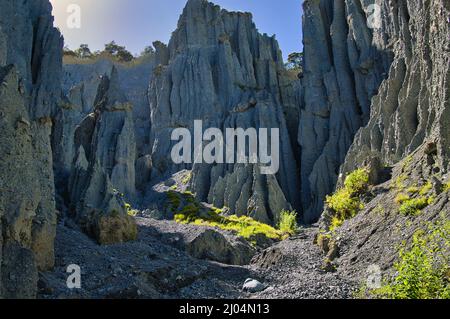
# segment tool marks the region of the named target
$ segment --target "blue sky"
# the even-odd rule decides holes
[[[54,13],[57,27],[62,31],[67,45],[71,48],[76,48],[82,43],[87,43],[94,50],[103,49],[104,44],[113,40],[126,47],[135,54],[141,52],[144,47],[157,40],[167,43],[170,38],[171,32],[175,30],[178,19],[187,0],[50,0],[54,7]],[[257,27],[261,33],[275,34],[285,57],[292,52],[301,50],[302,45],[301,32],[301,0],[212,0],[217,4],[230,11],[248,11],[252,13]],[[66,10],[70,4],[78,4],[81,9],[81,29],[71,29],[67,27],[67,19],[69,15]]]

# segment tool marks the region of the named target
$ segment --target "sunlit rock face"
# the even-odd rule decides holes
[[[151,131],[153,174],[154,179],[185,168],[191,169],[191,165],[175,165],[170,157],[172,148],[176,142],[169,143],[174,128],[187,128],[193,133],[194,120],[203,120],[203,128],[220,128],[224,133],[226,128],[280,128],[280,169],[277,175],[261,175],[257,165],[243,164],[194,165],[191,187],[199,199],[206,200],[219,207],[226,206],[239,215],[249,214],[264,222],[276,223],[280,210],[299,207],[297,163],[294,151],[298,122],[298,107],[295,82],[287,78],[278,44],[274,38],[259,34],[249,13],[231,13],[203,0],[190,0],[187,4],[168,46],[157,42],[156,67],[149,91],[152,124]],[[291,115],[290,120],[285,119],[287,114]]]
[[[400,2],[388,1],[382,5],[382,27],[375,33],[374,38],[382,49],[392,52],[393,61],[387,78],[379,88],[377,95],[373,98],[370,121],[357,135],[348,154],[342,171],[346,172],[363,162],[369,154],[378,157],[387,165],[393,164],[413,153],[424,144],[430,144],[428,154],[435,154],[435,173],[444,174],[449,173],[450,143],[450,107],[449,103],[450,89],[450,43],[450,31],[448,22],[450,11],[450,5],[445,1],[428,1]]]
[[[55,195],[50,137],[56,112],[61,94],[60,90],[63,40],[60,34],[54,27],[49,1],[37,0],[35,1],[1,1],[0,6],[0,150],[1,157],[0,169],[0,297],[9,298],[34,298],[37,290],[38,270],[47,270],[54,266],[54,243],[56,220]]]
[[[303,24],[305,55],[305,74],[302,82],[304,98],[301,107],[301,117],[298,140],[301,146],[301,182],[302,204],[308,220],[316,220],[322,210],[325,195],[333,191],[342,163],[346,162],[342,172],[347,172],[362,164],[369,156],[377,155],[387,164],[395,163],[413,151],[432,135],[440,136],[438,144],[442,167],[448,167],[448,124],[448,5],[443,1],[380,1],[376,11],[373,2],[356,0],[338,1],[304,1],[304,19]]]

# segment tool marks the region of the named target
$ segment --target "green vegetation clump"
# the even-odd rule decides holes
[[[342,225],[345,220],[355,217],[360,210],[365,208],[360,199],[360,197],[367,189],[369,185],[369,175],[366,169],[359,169],[348,175],[344,183],[344,187],[340,189],[332,196],[327,196],[326,201],[329,208],[335,213],[332,219],[332,224],[329,230],[333,231]]]
[[[125,207],[128,215],[132,217],[136,217],[139,212],[138,210],[132,209],[132,206],[130,204],[126,203],[125,202]]]
[[[398,176],[394,181],[394,184],[390,187],[393,188],[394,188],[400,191],[403,191],[405,187],[405,182],[407,178],[407,176],[402,174],[403,175]]]
[[[434,199],[433,197],[417,197],[419,198],[408,199],[402,202],[399,210],[401,214],[405,215],[406,216],[416,216],[420,214],[422,210],[433,203]]]
[[[432,189],[432,183],[428,181],[425,185],[420,188],[416,186],[408,187],[407,191],[410,196],[403,193],[398,194],[395,199],[396,203],[400,205],[399,212],[406,216],[416,216],[420,214],[423,209],[430,205],[434,202],[434,197],[428,195]],[[419,197],[413,198],[410,195],[420,195]]]
[[[280,219],[278,225],[278,229],[283,233],[291,235],[291,236],[296,234],[298,229],[297,220],[297,212],[293,211],[291,212],[283,210],[280,215]]]
[[[419,194],[422,196],[425,196],[426,195],[432,190],[433,186],[431,182],[429,181],[419,190]]]
[[[214,207],[209,208],[196,201],[194,195],[190,192],[185,192],[181,193],[171,190],[167,192],[168,202],[168,207],[174,214],[174,219],[177,223],[194,225],[199,226],[212,227],[234,232],[255,245],[258,240],[259,236],[264,236],[267,238],[275,240],[283,240],[295,234],[297,230],[297,224],[296,220],[297,214],[294,212],[282,212],[279,222],[279,230],[269,225],[259,222],[248,216],[235,216],[237,215],[228,216],[224,215],[226,208],[221,209]]]
[[[410,155],[406,157],[403,163],[403,164],[402,168],[403,172],[410,168],[411,164],[412,164],[414,159],[412,155]]]
[[[172,190],[168,192],[167,193],[168,198],[170,205],[170,209],[173,211],[179,210],[178,209],[181,204],[181,199],[179,196],[179,194]]]
[[[446,192],[450,192],[450,181],[444,184],[444,186],[443,191]]]
[[[416,186],[412,186],[410,187],[406,190],[408,194],[415,195],[419,193],[420,191],[420,189]]]
[[[290,72],[291,72],[300,78],[303,74],[304,70],[304,53],[302,52],[294,52],[288,55],[288,61],[285,65],[286,69]]]
[[[377,297],[392,299],[450,299],[450,266],[449,262],[450,246],[450,222],[445,215],[439,222],[429,227],[428,231],[418,231],[414,236],[412,244],[409,249],[405,243],[401,247],[399,254],[399,259],[394,267],[397,273],[394,279],[381,288],[370,293]]]
[[[255,236],[261,235],[274,240],[285,240],[290,234],[274,228],[269,225],[259,222],[247,216],[238,216],[234,215],[230,216],[223,216],[218,213],[219,209],[213,209],[209,211],[207,217],[204,216],[200,217],[196,211],[189,209],[186,211],[175,215],[175,221],[182,224],[190,224],[198,226],[211,227],[218,228],[223,230],[232,231],[247,240],[254,243]]]

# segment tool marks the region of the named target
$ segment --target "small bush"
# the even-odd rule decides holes
[[[342,189],[331,196],[327,197],[327,203],[329,208],[336,212],[338,217],[344,220],[352,218],[357,214],[359,210],[363,208],[363,206],[360,201],[359,197],[353,197],[351,192],[346,189]]]
[[[416,186],[412,186],[410,187],[406,190],[408,194],[414,195],[420,192],[420,189]]]
[[[367,190],[367,188],[369,184],[369,175],[366,169],[359,169],[353,172],[354,173],[349,174],[345,181],[344,185],[346,189],[350,191],[354,194],[359,194]]]
[[[188,173],[183,177],[181,181],[183,184],[184,185],[188,185],[190,182],[192,178],[192,173],[190,172]]]
[[[450,268],[448,260],[450,245],[450,221],[445,216],[444,219],[436,224],[431,226],[429,232],[419,231],[415,234],[411,247],[408,249],[404,243],[399,251],[399,260],[394,267],[397,273],[396,277],[390,282],[380,289],[374,291],[372,294],[379,297],[391,299],[450,299],[450,287],[449,274]]]
[[[278,229],[282,232],[291,235],[291,236],[296,234],[298,226],[297,223],[297,212],[293,211],[294,212],[285,211],[283,210],[280,215],[280,219],[278,225]]]
[[[333,230],[341,226],[345,220],[355,217],[360,210],[364,208],[359,196],[366,191],[369,185],[369,173],[364,169],[359,169],[348,175],[344,183],[344,187],[340,189],[332,196],[327,196],[326,201],[329,208],[335,213],[332,220],[332,226]]]
[[[433,203],[434,199],[433,197],[420,197],[418,198],[410,199],[403,201],[400,207],[400,213],[406,216],[415,216],[420,214],[422,210],[428,206]]]
[[[450,192],[450,182],[448,182],[444,184],[444,188],[443,191],[446,192]]]
[[[127,203],[125,203],[125,207],[128,215],[132,217],[136,217],[139,212],[140,211],[132,209],[131,205]]]
[[[431,182],[427,182],[420,190],[419,193],[421,196],[425,196],[426,195],[432,190],[433,186]]]
[[[408,195],[401,193],[400,193],[396,196],[395,201],[397,204],[401,204],[411,199],[410,198]]]
[[[334,231],[342,226],[345,220],[341,219],[337,216],[333,216],[331,221],[330,230],[331,232],[335,232]]]
[[[167,193],[168,200],[170,204],[170,208],[172,211],[176,211],[179,207],[181,204],[181,199],[179,194],[172,190]]]
[[[238,216],[234,215],[230,216],[223,216],[219,214],[223,211],[216,208],[211,209],[207,214],[199,215],[199,207],[195,205],[188,205],[182,209],[182,212],[175,215],[174,219],[177,223],[216,228],[233,232],[252,243],[252,244],[256,244],[255,238],[259,235],[265,236],[267,238],[275,240],[283,240],[289,237],[292,234],[278,230],[269,225],[257,221],[247,216]]]

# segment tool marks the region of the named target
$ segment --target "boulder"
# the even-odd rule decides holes
[[[249,278],[249,279],[246,280],[243,286],[243,291],[245,291],[251,293],[255,293],[263,291],[268,287],[257,280]]]

